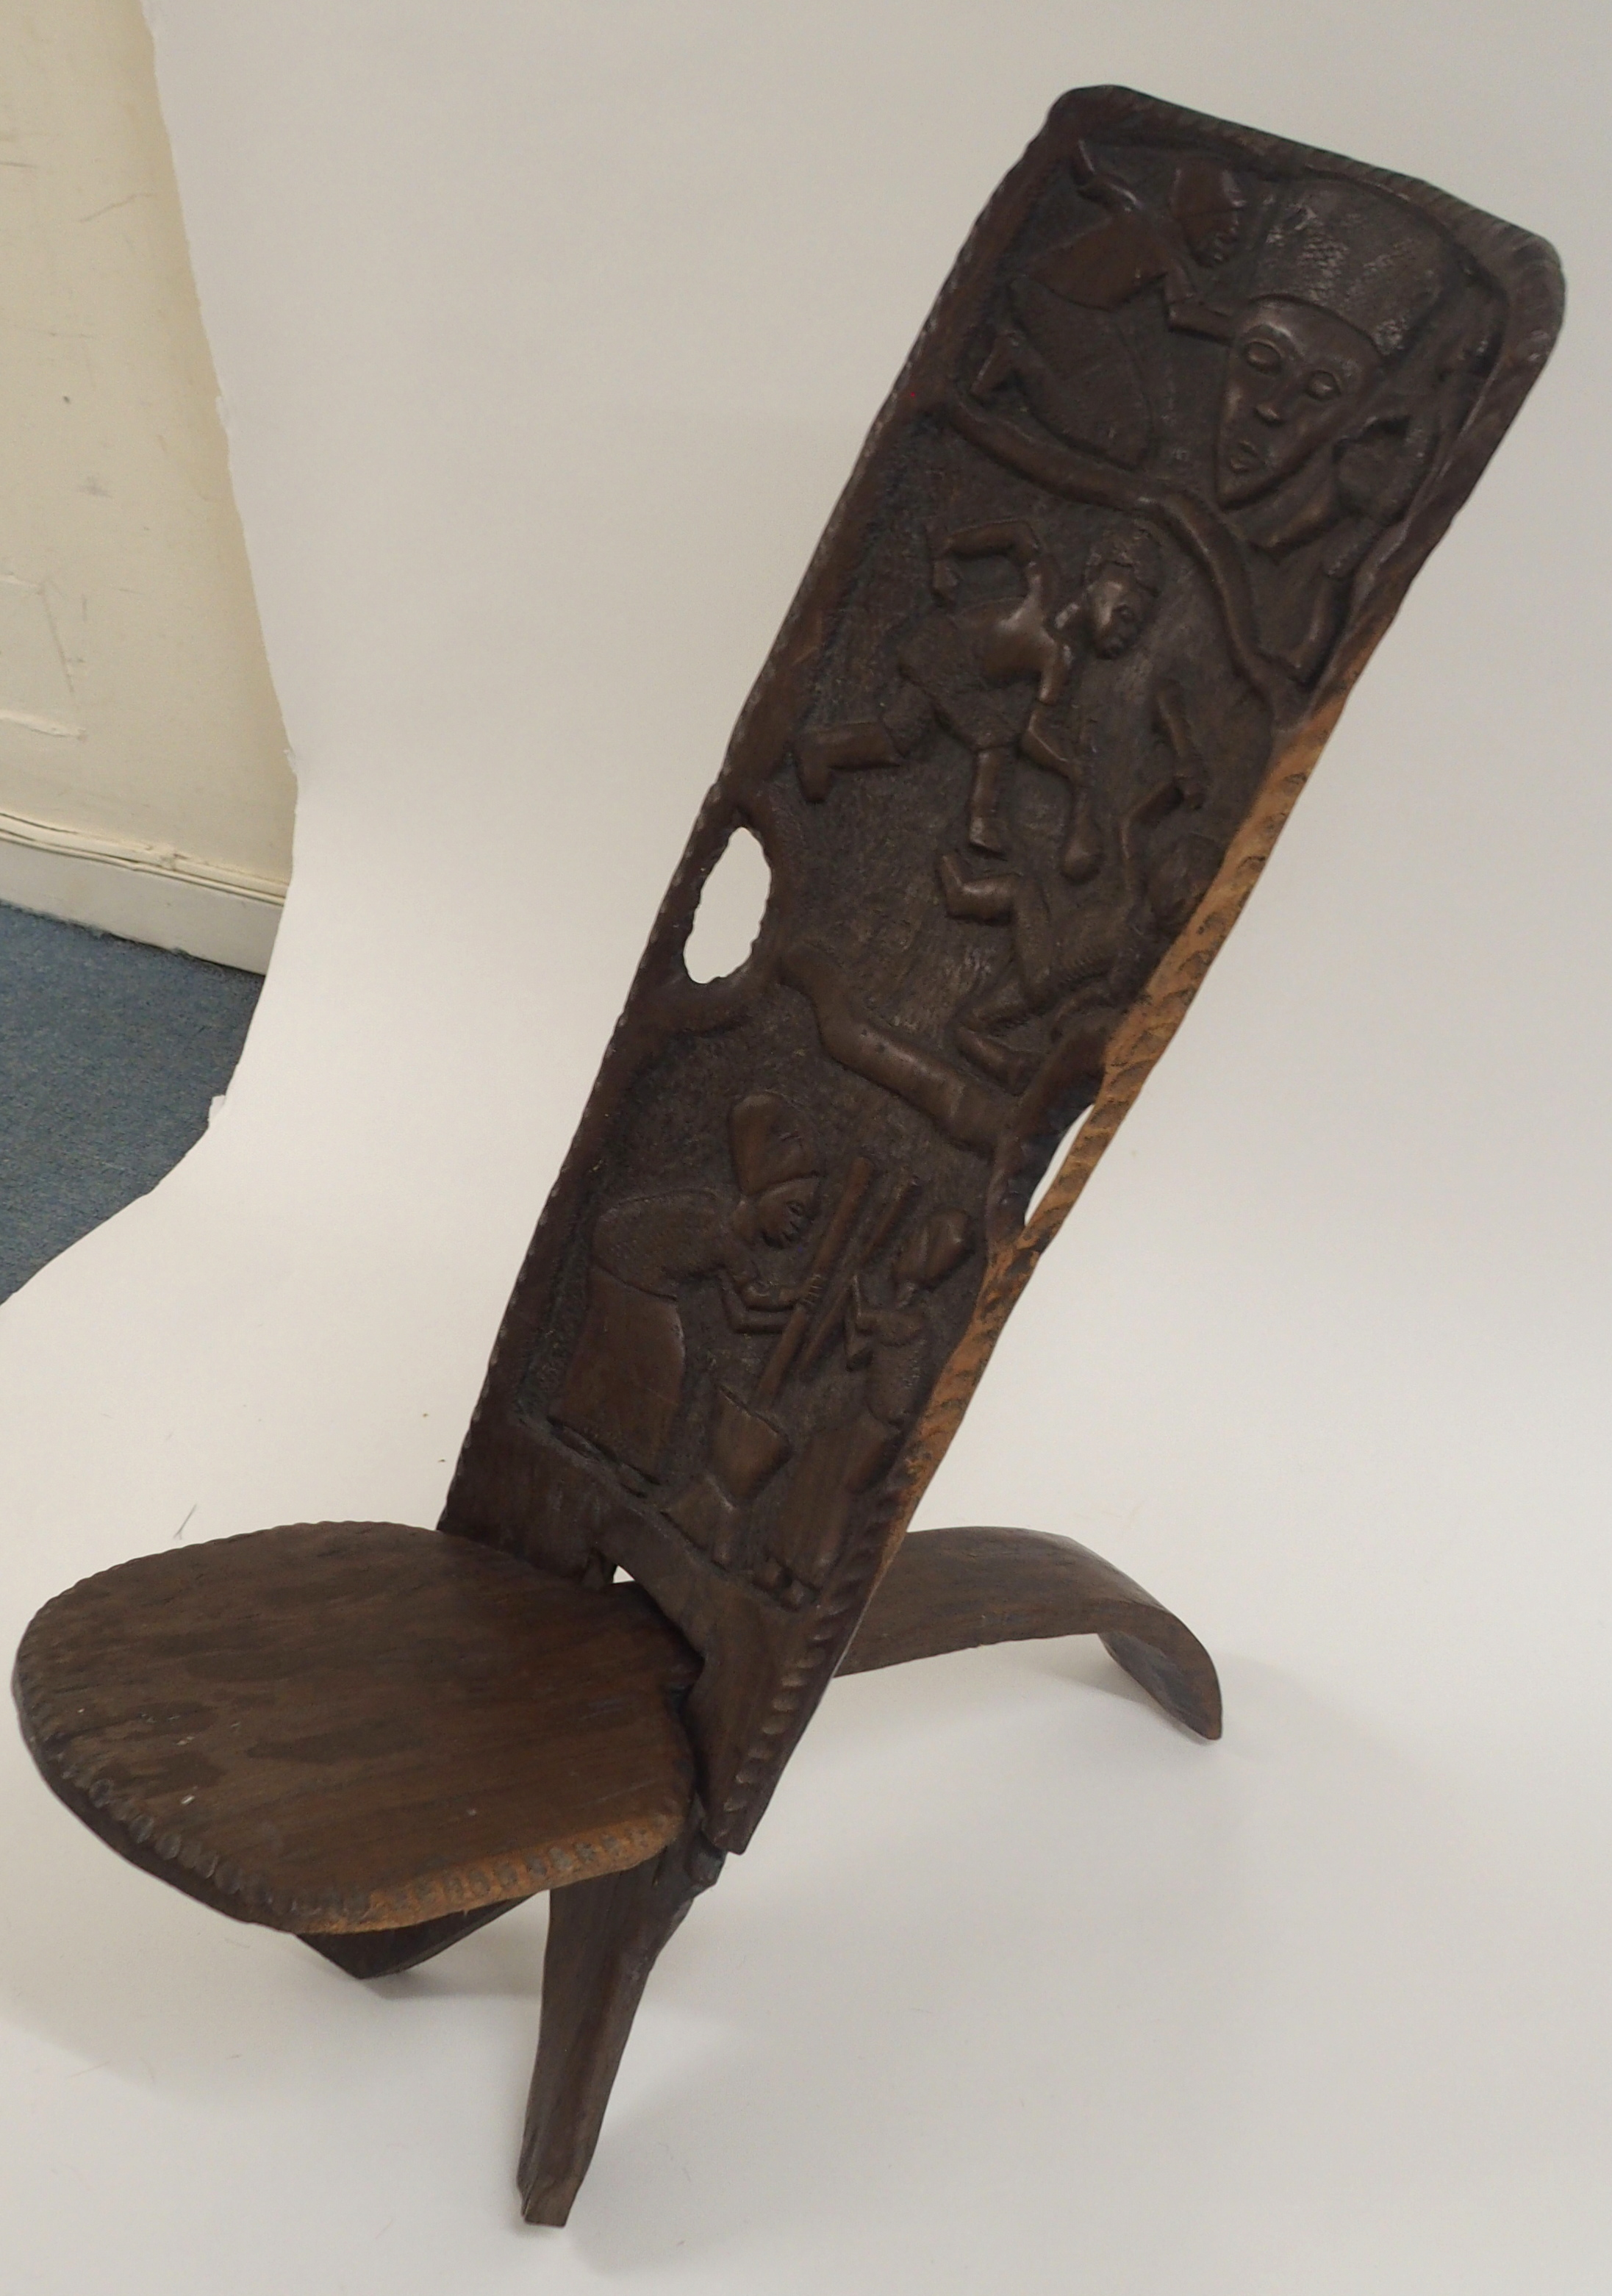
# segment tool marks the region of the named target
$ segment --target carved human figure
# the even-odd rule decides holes
[[[798,737],[796,751],[802,789],[816,803],[827,797],[835,771],[899,765],[915,755],[937,723],[968,747],[976,759],[968,811],[968,842],[982,851],[1001,854],[1008,849],[1002,808],[1006,780],[1016,754],[1064,775],[1079,794],[1085,761],[1061,726],[1085,658],[1117,659],[1135,644],[1153,615],[1164,579],[1163,555],[1150,533],[1135,521],[1116,522],[1100,536],[1088,553],[1081,582],[1071,590],[1054,556],[1027,521],[1011,521],[961,529],[944,537],[932,567],[932,586],[941,606],[908,628],[896,650],[901,685],[877,718],[808,729]],[[994,557],[1010,559],[1019,571],[1019,593],[959,604],[962,563]],[[1072,874],[1081,874],[1090,862],[1079,841],[1078,806],[1065,860]],[[1006,689],[1030,687],[1027,704]]]
[[[887,1300],[874,1301],[860,1271],[852,1280],[844,1321],[845,1360],[849,1370],[865,1370],[859,1400],[849,1415],[814,1434],[804,1447],[756,1575],[758,1583],[792,1607],[800,1607],[823,1589],[841,1553],[855,1499],[874,1486],[896,1454],[903,1432],[929,1390],[930,1355],[925,1293],[932,1292],[965,1260],[973,1246],[970,1223],[964,1211],[945,1209],[921,1222],[898,1248],[888,1272]]]
[[[1141,465],[1153,443],[1153,422],[1140,367],[1113,314],[1153,286],[1160,288],[1169,325],[1224,340],[1232,321],[1207,299],[1197,273],[1218,268],[1237,251],[1248,200],[1235,175],[1201,155],[1183,158],[1175,171],[1166,210],[1151,209],[1131,187],[1100,165],[1082,144],[1072,167],[1084,196],[1109,209],[1105,221],[1037,258],[1009,287],[1013,320],[999,331],[971,388],[984,398],[1016,378],[1033,412],[1057,435],[1129,470]]]
[[[1378,534],[1405,510],[1431,458],[1438,430],[1437,393],[1428,390],[1427,355],[1437,358],[1437,331],[1428,324],[1454,283],[1449,250],[1435,226],[1406,208],[1352,184],[1305,179],[1280,202],[1256,259],[1250,299],[1239,315],[1230,345],[1215,449],[1215,494],[1251,550],[1267,645],[1303,685],[1313,681],[1342,625],[1354,575]]]
[[[655,1480],[682,1406],[687,1352],[678,1296],[690,1282],[716,1280],[730,1328],[741,1332],[780,1331],[804,1287],[762,1281],[757,1248],[786,1248],[802,1236],[817,1208],[822,1163],[798,1112],[778,1095],[765,1090],[743,1096],[730,1111],[730,1148],[740,1193],[728,1201],[704,1188],[626,1199],[600,1213],[593,1233],[584,1323],[552,1416],[641,1477]]]
[[[1174,772],[1123,812],[1108,838],[1092,824],[1101,870],[1076,893],[1060,872],[996,871],[984,876],[968,876],[955,856],[943,855],[937,867],[945,906],[953,917],[1009,928],[1010,949],[997,970],[960,1008],[953,1027],[957,1046],[972,1063],[1007,1092],[1022,1093],[1035,1075],[1047,1047],[1011,1044],[1006,1037],[1028,1019],[1049,1016],[1051,1040],[1063,1047],[1067,1065],[1100,1072],[1108,1034],[1167,943],[1182,928],[1219,865],[1222,845],[1197,822],[1207,785],[1179,691],[1167,684],[1156,698],[1155,722],[1174,754]]]

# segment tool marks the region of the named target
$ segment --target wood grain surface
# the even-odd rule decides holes
[[[123,1565],[47,1605],[24,1638],[16,1685],[28,1740],[55,1792],[127,1857],[239,1917],[307,1933],[356,1974],[405,1967],[532,1890],[558,1887],[521,2183],[528,2216],[561,2222],[585,2169],[644,1977],[692,1896],[745,1847],[833,1674],[1021,1635],[1092,1631],[1166,1710],[1205,1736],[1219,1731],[1219,1686],[1203,1646],[1142,1589],[1074,1543],[989,1529],[903,1537],[1019,1294],[1168,1043],[1252,890],[1361,670],[1549,357],[1563,310],[1560,270],[1545,243],[1420,183],[1112,87],[1068,94],[985,209],[874,426],[702,806],[511,1299],[436,1535],[381,1525],[304,1525]],[[708,876],[740,829],[759,840],[772,882],[753,948],[731,974],[697,982],[683,955]]]
[[[985,209],[875,424],[701,808],[509,1306],[444,1513],[442,1528],[576,1576],[625,1568],[705,1661],[687,1710],[709,1839],[742,1850],[976,1389],[1008,1314],[1181,1021],[1257,879],[1358,675],[1541,370],[1562,313],[1560,271],[1544,243],[1422,184],[1116,88],[1067,95]],[[746,962],[723,979],[694,981],[683,954],[709,872],[740,828],[758,839],[772,873],[765,914]]]
[[[1098,1634],[1116,1661],[1174,1718],[1207,1740],[1222,1734],[1222,1702],[1218,1677],[1208,1652],[1181,1620],[1112,1564],[1073,1539],[1015,1528],[957,1528],[912,1534],[903,1542],[868,1607],[838,1671],[842,1677],[998,1642]]]
[[[634,1587],[586,1591],[435,1532],[374,1523],[290,1526],[145,1558],[98,1575],[44,1607],[18,1653],[15,1686],[24,1734],[54,1791],[123,1854],[238,1918],[299,1932],[361,1931],[421,1923],[640,1863],[679,1834],[691,1801],[692,1762],[673,1705],[696,1670],[686,1645]]]

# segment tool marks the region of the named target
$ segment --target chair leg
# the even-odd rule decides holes
[[[437,1956],[466,1936],[528,1901],[523,1897],[400,1928],[380,1931],[301,1934],[303,1942],[350,1975],[364,1980],[402,1973]]]
[[[563,2226],[591,2161],[615,2076],[651,1968],[695,1896],[716,1882],[724,1860],[691,1819],[682,1836],[654,1858],[633,1869],[552,1891],[544,1979],[539,2044],[528,2101],[519,2177],[525,2220],[535,2225]]]
[[[1017,1529],[961,1528],[920,1532],[904,1538],[878,1586],[838,1670],[842,1676],[994,1642],[1096,1633],[1117,1662],[1173,1718],[1206,1740],[1221,1736],[1222,1693],[1211,1656],[1181,1620],[1110,1563],[1073,1540]]]

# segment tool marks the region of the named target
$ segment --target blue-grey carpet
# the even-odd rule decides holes
[[[50,1259],[152,1185],[177,1161],[205,1129],[210,1101],[224,1090],[235,1066],[261,985],[259,976],[123,940],[0,904],[0,1299],[12,1292]]]

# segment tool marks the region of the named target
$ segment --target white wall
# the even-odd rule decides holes
[[[231,488],[213,369],[199,313],[140,0],[0,0],[0,898],[239,964],[265,965],[290,870],[293,790]]]
[[[1604,769],[1608,140],[1605,2],[1082,0],[161,0],[157,50],[271,655],[302,773],[297,874],[252,1035],[219,1120],[173,1176],[0,1307],[0,1636],[61,1586],[120,1556],[299,1518],[434,1519],[503,1300],[689,821],[856,446],[978,208],[1062,87],[1109,78],[1428,176],[1559,242],[1575,300],[1559,352],[1369,670],[1233,939],[1012,1323],[926,1505],[926,1521],[1027,1522],[1085,1538],[1182,1611],[1223,1667],[1229,1731],[1215,1749],[1173,1734],[1096,1654],[1061,1647],[963,1655],[833,1689],[751,1849],[696,1908],[656,1974],[572,2228],[547,2236],[518,2226],[512,2163],[536,2020],[541,1906],[379,1992],[352,1985],[290,1941],[225,1923],[111,1857],[0,1740],[0,2175],[12,2276],[32,2296],[329,2291],[1022,2296],[1602,2296],[1612,2283],[1611,1500],[1608,1443],[1612,779]]]

